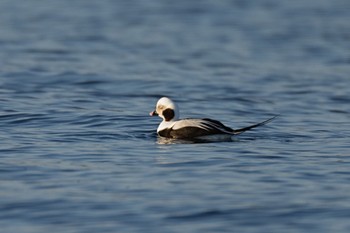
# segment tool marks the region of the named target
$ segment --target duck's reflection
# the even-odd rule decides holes
[[[206,143],[223,142],[230,142],[234,141],[231,137],[213,138],[200,138],[182,139],[175,139],[162,137],[158,136],[157,139],[157,143],[160,144],[164,145],[165,144],[187,144],[202,143]]]

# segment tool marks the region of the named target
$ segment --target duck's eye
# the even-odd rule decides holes
[[[159,108],[157,109],[161,110],[165,108],[165,106],[161,105],[157,107]]]

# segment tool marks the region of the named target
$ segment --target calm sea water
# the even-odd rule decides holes
[[[0,226],[3,233],[22,233],[61,232],[70,233],[125,232],[209,232],[319,232],[350,232],[350,4],[349,0],[245,1],[130,0],[126,1],[61,0],[33,1],[1,0],[0,6]],[[234,128],[242,127],[264,120],[273,115],[280,114],[279,118],[265,126],[234,138],[232,142],[187,144],[183,143],[163,144],[154,133],[161,119],[148,117],[159,96],[169,96],[178,102],[183,117],[208,117],[216,119]]]

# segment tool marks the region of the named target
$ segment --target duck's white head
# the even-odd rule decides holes
[[[163,120],[168,122],[177,120],[178,118],[179,120],[179,110],[176,104],[170,99],[166,97],[163,97],[159,99],[156,105],[156,109],[154,111],[150,112],[150,116],[158,116],[162,118]]]

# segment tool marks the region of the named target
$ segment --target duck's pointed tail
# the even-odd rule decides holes
[[[257,127],[262,126],[268,123],[273,120],[280,115],[277,115],[264,121],[250,126],[238,129],[233,130],[233,134],[236,135],[240,134],[244,132]]]

